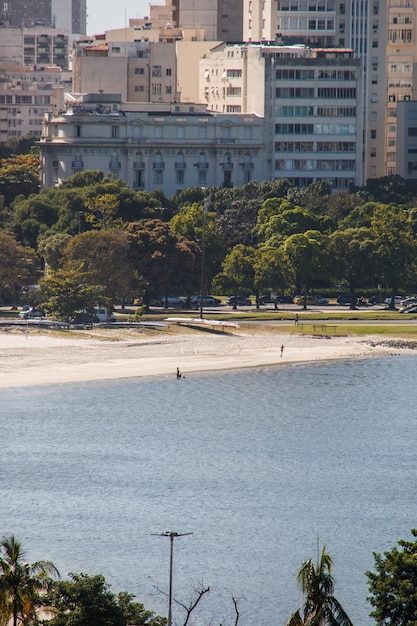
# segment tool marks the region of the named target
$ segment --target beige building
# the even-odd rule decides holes
[[[68,69],[70,64],[70,49],[72,40],[68,31],[57,30],[53,28],[37,27],[31,28],[0,28],[0,62],[12,62],[19,65],[36,66],[57,65],[63,69]]]
[[[54,186],[73,174],[84,170],[98,169],[122,178],[135,190],[162,190],[168,197],[186,188],[196,186],[240,186],[252,180],[265,180],[269,178],[264,156],[263,144],[264,138],[263,119],[256,115],[225,115],[208,112],[204,105],[178,104],[172,105],[160,104],[146,105],[122,104],[120,97],[101,94],[92,94],[84,96],[74,96],[68,109],[57,115],[46,115],[40,142],[42,183],[46,187]]]
[[[205,101],[210,110],[223,113],[255,113],[265,118],[265,154],[271,178],[284,177],[302,188],[319,180],[326,180],[336,189],[342,190],[362,183],[362,139],[363,133],[361,64],[351,50],[310,48],[306,46],[286,46],[250,44],[222,44],[211,50],[210,54],[200,61],[200,100]]]
[[[36,26],[55,28],[58,30],[64,30],[74,35],[82,34],[86,34],[86,0],[8,0],[0,3],[0,27],[13,28],[24,28]]]
[[[274,41],[278,35],[284,43],[311,43],[325,47],[349,47],[361,58],[363,67],[362,88],[364,126],[363,179],[389,175],[397,173],[396,154],[396,103],[410,99],[415,91],[413,76],[417,57],[417,47],[415,27],[417,20],[417,4],[415,0],[244,0],[244,27],[243,32],[245,41]]]
[[[106,41],[93,43],[75,42],[73,56],[73,90],[77,93],[91,93],[95,92],[114,93],[120,93],[123,102],[174,102],[178,99],[176,91],[177,86],[176,73],[175,43],[153,42],[142,39],[137,41],[127,42]]]
[[[10,64],[0,64],[0,143],[6,142],[9,138],[25,136],[40,136],[45,113],[56,112],[62,107],[64,89],[71,89],[71,73],[56,66],[37,70],[27,67],[21,67]]]

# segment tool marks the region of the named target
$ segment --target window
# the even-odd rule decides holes
[[[161,170],[154,170],[153,176],[154,182],[154,184],[163,184],[163,171]]]
[[[162,67],[160,66],[152,66],[152,77],[162,77]]]
[[[136,85],[135,88],[135,92],[144,92],[144,86],[142,85]]]
[[[176,170],[176,184],[181,185],[185,184],[184,183],[185,177],[185,170],[181,169],[177,169],[179,170]]]
[[[198,172],[198,182],[199,186],[205,186],[207,182],[207,171],[205,170],[201,170],[201,168]]]
[[[144,68],[140,67],[141,68],[135,68],[135,72],[133,72],[137,75],[144,75],[145,71],[144,73]]]
[[[198,137],[201,139],[207,139],[207,127],[202,125],[198,127]]]
[[[74,136],[77,137],[81,137],[81,125],[75,125],[74,130]]]
[[[184,127],[180,126],[176,128],[176,137],[179,139],[183,139],[185,136],[185,131]]]
[[[154,137],[157,138],[162,138],[163,134],[163,128],[160,126],[156,126],[154,129]]]
[[[170,68],[166,68],[166,76],[172,76],[172,69]]]
[[[161,95],[162,93],[162,84],[157,83],[153,83],[152,86],[152,95]]]
[[[165,93],[168,94],[168,95],[172,93],[172,87],[170,86],[166,86],[165,89]]]
[[[376,148],[371,148],[370,153],[370,157],[376,157]]]
[[[111,129],[111,137],[114,138],[118,138],[119,136],[119,127],[117,126],[112,126]]]
[[[370,132],[370,138],[372,139],[376,139],[377,137],[377,131],[374,129],[373,128]]]
[[[417,127],[409,127],[408,130],[408,136],[411,137],[417,137]]]

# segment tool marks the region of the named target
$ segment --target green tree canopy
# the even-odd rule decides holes
[[[0,160],[0,195],[3,195],[5,204],[9,206],[16,197],[20,195],[28,196],[32,193],[37,193],[39,190],[39,156],[32,154],[10,156],[9,158]]]
[[[63,268],[68,271],[72,270],[78,274],[80,283],[96,288],[100,294],[100,301],[111,311],[116,301],[130,297],[138,281],[138,276],[131,262],[128,232],[117,229],[87,231],[72,238],[65,250]]]
[[[33,250],[27,247],[21,246],[16,240],[14,236],[0,229],[0,296],[7,297],[11,297],[15,300],[17,294],[21,287],[28,283],[31,276],[33,275],[35,267],[35,254]]]
[[[155,616],[153,612],[145,610],[142,604],[131,601],[133,596],[126,593],[113,594],[102,575],[91,576],[82,573],[80,574],[70,574],[70,580],[54,582],[49,591],[46,601],[46,605],[51,607],[54,617],[46,623],[50,626],[124,626],[131,624],[138,626],[164,626],[166,622],[165,618]]]
[[[320,557],[315,566],[312,559],[303,562],[298,572],[297,579],[298,584],[304,596],[305,600],[304,604],[292,615],[285,626],[353,626],[348,616],[341,605],[333,595],[334,589],[334,579],[332,575],[333,562],[326,550],[326,546],[323,546]]]
[[[59,572],[51,561],[38,561],[31,564],[24,561],[25,555],[21,545],[13,535],[9,537],[3,537],[0,543],[0,625],[5,626],[11,619],[13,626],[17,626],[19,622],[23,624],[35,623],[37,610],[42,604],[41,592],[47,591],[51,582],[50,576],[59,576]]]
[[[417,623],[417,540],[411,541],[399,540],[398,544],[399,548],[395,547],[381,555],[380,553],[374,553],[375,571],[367,571],[368,585],[371,595],[368,599],[374,608],[371,615],[379,625],[392,626],[409,626]],[[417,536],[417,529],[410,531],[415,539]]]

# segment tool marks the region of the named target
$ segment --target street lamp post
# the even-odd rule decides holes
[[[208,196],[204,199],[203,210],[203,219],[202,242],[201,267],[200,286],[200,305],[199,309],[200,313],[200,319],[203,319],[203,298],[205,289],[205,258],[206,236],[206,225],[207,213],[210,201]]]
[[[180,537],[190,535],[194,533],[181,533],[173,531],[167,531],[162,533],[152,533],[153,535],[170,538],[170,558],[169,581],[169,598],[168,617],[167,626],[172,626],[172,604],[173,570],[173,554],[174,540],[176,537]]]

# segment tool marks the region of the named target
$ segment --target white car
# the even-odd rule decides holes
[[[399,307],[404,299],[404,296],[396,295],[394,298],[394,305]],[[391,303],[391,297],[385,299],[385,304],[390,305]]]

